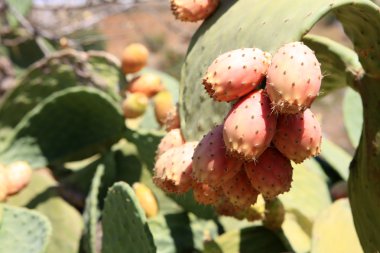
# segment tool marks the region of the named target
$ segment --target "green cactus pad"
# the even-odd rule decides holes
[[[46,248],[50,238],[52,230],[51,225],[47,218],[37,212],[23,208],[14,207],[4,204],[0,204],[3,209],[2,221],[0,229],[0,252],[25,253],[45,253]]]
[[[362,100],[359,94],[352,89],[348,88],[346,91],[343,102],[343,110],[344,122],[350,141],[354,148],[358,147],[363,126],[363,111]]]
[[[120,109],[108,95],[93,88],[83,87],[72,87],[56,93],[45,100],[26,115],[20,123],[16,126],[15,133],[7,147],[0,155],[0,161],[7,163],[17,160],[27,160],[34,167],[41,167],[48,164],[61,163],[72,160],[77,160],[85,158],[107,148],[120,138],[125,127],[123,118]]]
[[[45,172],[39,171],[34,171],[32,177],[32,179],[28,186],[19,193],[9,199],[9,203],[15,205],[21,205],[35,210],[46,216],[50,221],[52,228],[52,233],[45,253],[54,253],[58,252],[63,253],[77,253],[82,232],[83,224],[81,216],[78,211],[61,198],[58,193],[56,188],[57,184],[53,178]]]
[[[217,228],[215,223],[211,221],[202,220],[191,214],[185,213],[173,213],[171,214],[161,215],[149,220],[148,223],[153,235],[154,241],[157,247],[157,253],[180,252],[201,252],[204,248],[204,240],[210,240],[217,236]]]
[[[68,87],[80,85],[97,87],[107,91],[114,96],[118,91],[118,85],[125,78],[121,76],[117,61],[108,54],[91,52],[87,54],[83,52],[77,52],[73,50],[65,50],[43,59],[31,66],[18,83],[16,88],[7,94],[1,103],[0,110],[0,143],[4,141],[13,131],[15,127],[24,116],[38,104],[47,97],[55,92],[59,91]]]
[[[353,87],[355,86],[355,81],[361,78],[364,73],[364,71],[359,61],[358,56],[354,51],[332,40],[322,36],[312,35],[307,35],[302,39],[305,44],[315,51],[316,57],[322,64],[321,69],[324,76],[323,81],[323,85],[319,95],[323,96],[327,94],[331,91],[349,85]]]
[[[335,202],[320,214],[316,220],[313,228],[312,237],[312,246],[311,253],[324,253],[328,252],[341,253],[359,253],[364,252],[361,247],[354,225],[350,205],[348,199],[340,199]]]
[[[148,226],[144,211],[139,204],[132,188],[127,183],[119,182],[110,188],[105,201],[105,207],[102,216],[103,234],[102,253],[142,252],[156,252],[156,248],[154,244],[152,236]]]
[[[269,230],[263,227],[249,227],[241,230],[237,230],[228,232],[218,237],[212,242],[206,243],[204,253],[241,253],[258,252],[272,253],[287,252],[289,251],[282,242],[280,238],[276,234]]]
[[[97,233],[96,235],[97,229],[97,223],[99,219],[101,213],[100,208],[98,201],[99,193],[101,185],[102,178],[105,172],[105,168],[103,165],[99,165],[94,176],[92,180],[91,188],[86,200],[85,209],[83,215],[84,223],[85,223],[83,239],[82,244],[83,247],[87,253],[97,253]]]

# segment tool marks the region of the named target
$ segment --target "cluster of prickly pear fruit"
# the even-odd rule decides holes
[[[158,148],[154,182],[167,192],[182,193],[193,187],[194,198],[200,203],[215,206],[217,211],[223,214],[236,216],[248,214],[247,210],[256,203],[260,193],[266,201],[274,200],[278,195],[290,190],[293,171],[291,160],[299,164],[305,159],[319,154],[321,141],[321,127],[309,108],[312,102],[318,94],[321,83],[321,74],[320,65],[312,51],[299,41],[285,45],[276,52],[272,58],[270,54],[257,48],[246,48],[229,51],[217,57],[209,67],[203,79],[203,84],[207,92],[213,100],[228,102],[235,101],[223,124],[216,126],[197,143],[185,143],[179,129],[171,130],[163,139]]]
[[[29,164],[25,162],[21,161],[17,161],[10,164],[6,166],[0,164],[0,202],[5,201],[7,197],[13,195],[17,193],[27,186],[31,178],[32,170]]]
[[[122,55],[122,69],[124,74],[127,75],[128,83],[122,95],[125,97],[122,103],[122,107],[125,118],[130,119],[138,118],[144,114],[149,104],[149,100],[153,98],[156,119],[160,126],[165,125],[166,118],[171,116],[175,107],[171,93],[165,89],[160,76],[152,73],[135,74],[147,65],[149,54],[148,50],[143,44],[135,43],[126,47]],[[175,122],[170,122],[170,124],[175,124]]]
[[[175,18],[181,20],[181,21],[194,22],[206,19],[209,16],[213,13],[218,6],[221,0],[172,0],[170,1],[172,13],[174,14]]]

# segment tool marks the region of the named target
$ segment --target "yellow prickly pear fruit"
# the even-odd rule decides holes
[[[160,125],[164,124],[168,113],[175,108],[173,101],[172,94],[168,91],[160,91],[154,98],[154,106],[155,114],[156,118]]]
[[[2,165],[0,165],[0,202],[2,202],[6,199],[7,195],[7,183],[5,167]]]
[[[155,74],[147,73],[135,78],[129,83],[127,87],[127,91],[133,93],[137,92],[145,94],[147,97],[151,97],[155,95],[164,89],[164,87],[161,82],[161,78]]]
[[[157,201],[152,191],[145,185],[141,183],[135,183],[133,184],[133,188],[138,199],[140,204],[144,210],[146,215],[148,218],[156,216],[158,212],[158,206]]]
[[[10,195],[16,194],[26,186],[27,186],[31,179],[32,173],[32,169],[28,163],[24,161],[17,161],[12,163],[5,167],[5,171],[7,183],[7,194]]]
[[[129,93],[122,103],[122,107],[124,114],[125,118],[136,118],[144,114],[146,110],[149,101],[147,97],[144,94],[140,93]]]
[[[122,69],[124,74],[128,74],[137,72],[140,70],[147,64],[149,53],[148,49],[143,45],[139,43],[135,43],[128,45],[124,50],[122,54]]]

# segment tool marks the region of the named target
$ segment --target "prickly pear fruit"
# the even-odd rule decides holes
[[[291,115],[280,115],[278,119],[276,133],[273,139],[273,143],[280,152],[288,158],[296,163],[300,163],[309,157],[316,156],[320,153],[321,142],[322,136],[320,124],[309,108],[303,112]]]
[[[343,198],[347,198],[348,196],[348,186],[346,181],[340,181],[334,184],[333,185],[330,190],[331,195],[333,200],[335,200]]]
[[[155,74],[147,73],[146,74],[142,74],[142,75],[135,78],[129,83],[127,87],[127,91],[133,93],[137,92],[145,94],[148,98],[153,96],[164,89],[164,87],[161,82],[161,78]]]
[[[270,55],[256,48],[244,48],[240,49],[234,50],[225,53],[217,57],[209,67],[205,76],[203,79],[203,83],[206,90],[211,97],[217,101],[231,101],[243,96],[258,87],[266,75],[270,62]]]
[[[257,161],[250,162],[245,164],[245,170],[250,182],[254,188],[262,194],[265,199],[273,199],[278,195],[285,192],[289,191],[291,186],[293,169],[291,165],[290,160],[283,156],[279,151],[274,148],[268,148],[260,157]]]
[[[214,12],[219,4],[220,0],[171,0],[171,9],[176,19],[183,21],[194,22],[205,19]]]
[[[180,122],[178,105],[177,105],[171,109],[166,115],[164,122],[165,130],[168,131],[169,131],[176,128],[180,128]]]
[[[161,125],[163,125],[167,116],[167,115],[175,106],[173,100],[172,94],[168,91],[162,91],[155,95],[155,96],[153,100],[154,102],[154,109],[157,122]]]
[[[192,175],[195,180],[201,182],[208,184],[213,187],[218,187],[236,175],[242,169],[242,161],[231,157],[227,157],[225,146],[223,139],[223,125],[218,125],[207,134],[203,138],[199,143],[194,152],[193,161],[193,170]]]
[[[143,45],[139,43],[134,43],[129,45],[123,50],[122,57],[122,69],[124,74],[128,74],[137,72],[143,68],[147,64],[149,53],[148,49]]]
[[[192,179],[191,175],[192,169],[192,158],[197,142],[189,142],[177,147],[171,148],[159,157],[155,165],[154,171],[155,173],[153,179],[154,183],[163,190],[170,193],[182,193],[186,192],[191,188],[192,184]]]
[[[156,155],[156,160],[164,153],[168,150],[174,147],[177,147],[182,145],[186,142],[185,141],[182,135],[181,130],[177,128],[177,129],[170,130],[161,140],[160,143],[157,148]]]
[[[219,198],[218,202],[214,204],[215,210],[219,215],[230,216],[234,217],[238,219],[243,219],[240,214],[241,213],[243,209],[241,209],[232,204],[226,196],[225,196],[222,191],[222,196]]]
[[[270,144],[275,132],[277,116],[271,113],[270,102],[266,94],[262,89],[251,93],[237,102],[233,107],[225,119],[224,126],[223,136],[227,151],[227,153],[231,156],[248,161],[255,160],[261,155]]]
[[[265,203],[265,214],[263,220],[263,225],[267,228],[275,231],[281,229],[281,227],[284,221],[285,217],[285,210],[284,206],[281,201],[277,198],[276,198],[272,200],[266,200]]]
[[[254,189],[248,179],[246,174],[244,170],[241,170],[240,172],[221,186],[225,195],[234,206],[241,209],[247,208],[256,202],[259,192]]]
[[[0,202],[3,202],[6,198],[8,194],[7,185],[8,185],[7,180],[5,168],[3,165],[0,165]]]
[[[146,110],[149,101],[146,95],[142,93],[136,93],[128,93],[122,104],[122,107],[125,118],[136,118],[144,114]]]
[[[269,96],[272,102],[273,108],[280,113],[294,114],[309,108],[311,104],[318,94],[320,89],[322,77],[320,65],[313,51],[301,42],[295,42],[284,45],[273,55],[271,66],[269,68],[267,76],[266,89]]]
[[[133,184],[133,189],[141,206],[145,212],[145,213],[148,218],[153,217],[155,217],[158,213],[158,204],[156,198],[151,190],[146,185],[137,182]]]
[[[16,194],[26,186],[27,186],[31,179],[32,173],[32,169],[28,163],[23,161],[18,161],[12,163],[7,166],[6,165],[5,171],[7,183],[7,194],[10,195]]]
[[[217,203],[220,196],[220,189],[215,189],[210,186],[210,185],[203,183],[194,181],[193,184],[193,192],[194,198],[198,203],[206,205],[209,205]]]

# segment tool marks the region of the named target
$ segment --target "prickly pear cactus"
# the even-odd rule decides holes
[[[380,91],[378,84],[380,69],[380,62],[378,58],[380,51],[379,41],[380,35],[380,8],[368,0],[332,0],[310,1],[296,0],[292,2],[292,8],[288,8],[288,1],[284,0],[273,2],[254,0],[240,0],[238,1],[223,1],[215,14],[203,23],[193,38],[183,67],[180,91],[180,103],[181,127],[187,140],[198,140],[215,125],[220,124],[230,108],[230,104],[213,102],[204,91],[201,80],[207,68],[218,55],[236,48],[256,47],[272,53],[286,43],[301,40],[317,21],[329,13],[333,13],[342,24],[345,32],[353,43],[357,57],[349,50],[322,38],[305,37],[305,41],[319,52],[319,60],[329,73],[338,73],[339,78],[324,78],[322,85],[322,90],[329,90],[337,84],[342,85],[338,79],[355,88],[362,97],[363,103],[364,126],[359,146],[354,159],[351,163],[349,185],[354,222],[362,245],[365,252],[374,252],[380,250],[380,238],[377,232],[380,228],[380,221],[376,212],[380,198],[380,191],[377,180],[379,172],[377,168],[380,161],[380,117],[378,110]],[[321,57],[321,51],[330,52],[328,57]],[[333,65],[332,62],[341,62]],[[346,67],[342,68],[342,62]]]
[[[2,213],[0,231],[0,252],[7,252],[22,253],[26,252],[35,253],[44,253],[50,238],[52,230],[51,225],[47,218],[35,211],[28,210],[24,208],[14,207],[5,204],[1,204],[0,209],[2,209]]]
[[[79,87],[74,87],[54,93],[28,113],[17,125],[6,148],[0,153],[0,159],[5,163],[17,160],[27,160],[34,167],[40,167],[55,163],[62,163],[66,161],[85,158],[109,147],[120,138],[125,127],[122,115],[120,109],[110,96],[93,88]]]
[[[104,210],[102,216],[103,234],[102,253],[141,252],[155,252],[156,248],[154,244],[153,239],[146,220],[145,214],[138,202],[138,200],[132,188],[126,183],[119,182],[110,188],[105,203]]]

